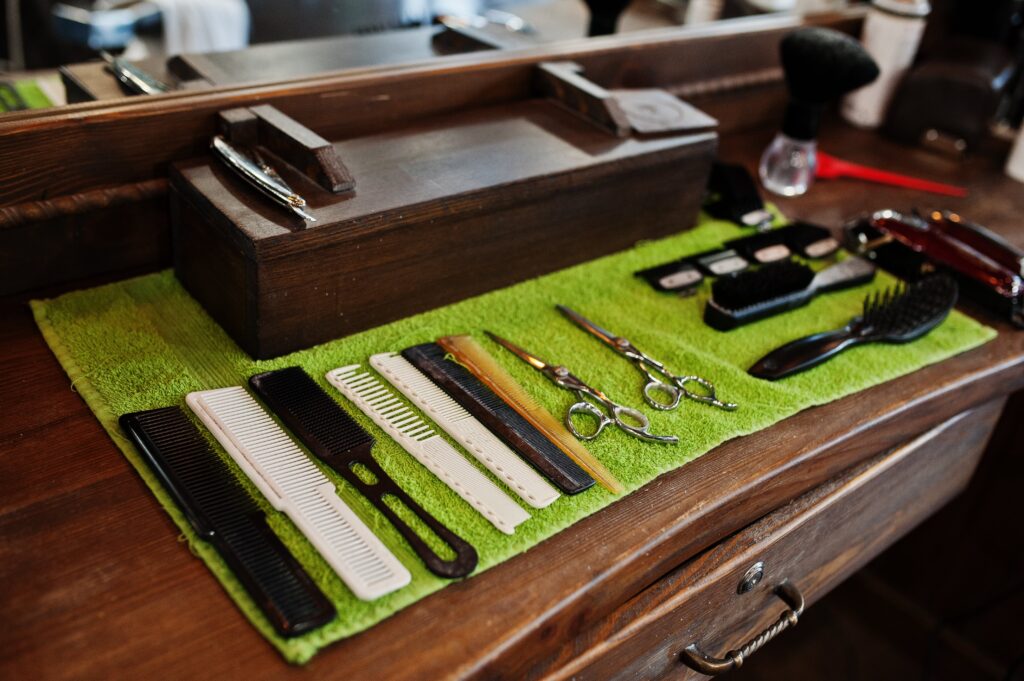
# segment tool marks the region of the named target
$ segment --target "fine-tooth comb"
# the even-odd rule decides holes
[[[437,343],[453,356],[482,382],[497,394],[510,406],[542,433],[600,484],[611,492],[618,494],[624,491],[622,484],[588,451],[569,433],[565,426],[540,405],[469,335],[441,337]]]
[[[326,379],[392,437],[412,456],[452,489],[499,530],[507,534],[514,534],[515,527],[529,518],[529,514],[467,460],[378,380],[359,365],[352,365],[329,371]]]
[[[370,365],[419,408],[426,413],[446,432],[496,476],[512,489],[525,501],[535,508],[543,508],[554,502],[559,496],[558,492],[483,425],[401,355],[394,353],[381,353],[370,357]]]
[[[377,463],[371,452],[374,441],[371,435],[357,423],[299,366],[251,376],[250,383],[252,388],[309,450],[348,481],[384,514],[413,549],[431,572],[446,579],[468,576],[478,564],[475,549],[419,506]],[[444,560],[388,505],[387,496],[402,504],[451,549],[455,556],[452,560]],[[362,466],[372,474],[372,481],[363,480],[355,470],[355,466]]]
[[[344,502],[338,497],[334,486],[318,467],[288,436],[242,386],[190,393],[185,401],[275,508],[285,513],[303,533],[356,596],[363,600],[372,600],[405,586],[412,580],[410,573]]]
[[[212,544],[279,634],[285,637],[297,636],[323,625],[334,617],[335,609],[301,566],[266,523],[265,516],[182,410],[176,406],[122,415],[118,421],[201,539]]]
[[[401,353],[414,366],[432,379],[459,404],[497,434],[564,493],[576,494],[594,486],[594,479],[542,433],[464,367],[446,358],[447,352],[436,343],[428,343],[407,349]]]
[[[946,274],[932,276],[907,286],[893,287],[865,299],[862,315],[854,318],[842,329],[813,335],[793,341],[773,351],[754,364],[748,372],[755,377],[776,380],[818,365],[854,345],[873,342],[904,343],[920,338],[942,322],[956,303],[958,290],[956,282]]]

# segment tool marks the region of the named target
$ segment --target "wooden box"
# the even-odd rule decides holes
[[[245,350],[258,359],[280,355],[629,247],[638,241],[677,232],[693,226],[716,147],[713,120],[688,107],[698,124],[640,134],[631,127],[651,129],[646,115],[668,94],[638,90],[639,105],[625,93],[620,98],[575,77],[570,68],[565,74],[569,87],[549,98],[537,95],[497,106],[469,107],[444,116],[397,123],[373,134],[335,141],[331,145],[355,182],[355,190],[334,194],[276,156],[271,160],[288,183],[305,197],[317,221],[305,224],[256,192],[212,156],[175,166],[170,178],[175,272],[188,290]]]

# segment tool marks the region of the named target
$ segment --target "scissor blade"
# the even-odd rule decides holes
[[[584,330],[590,333],[613,348],[617,348],[617,343],[619,337],[582,316],[578,313],[567,307],[562,305],[556,305],[556,308],[566,317],[571,321]]]
[[[547,363],[534,356],[524,349],[505,339],[489,331],[484,331],[485,334],[494,341],[507,349],[518,357],[538,370],[543,371],[548,368]]]

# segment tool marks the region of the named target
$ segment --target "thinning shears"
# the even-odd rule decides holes
[[[677,407],[683,397],[729,411],[735,410],[738,405],[734,403],[724,402],[717,398],[714,385],[710,381],[695,375],[684,376],[673,374],[664,364],[641,352],[628,340],[602,328],[569,308],[558,304],[557,309],[566,317],[578,326],[593,335],[622,356],[631,361],[648,380],[643,389],[644,398],[651,407],[661,410],[671,410]],[[702,390],[695,392],[687,388],[688,383],[699,385]]]
[[[549,364],[513,343],[490,332],[484,332],[493,340],[507,349],[528,364],[546,376],[557,386],[576,393],[579,401],[570,406],[565,417],[565,424],[572,434],[580,440],[588,441],[597,438],[608,425],[614,425],[629,435],[645,440],[668,444],[678,444],[678,438],[674,436],[661,436],[650,433],[650,423],[648,417],[641,411],[615,403],[601,391],[593,388],[571,373],[565,366]],[[574,417],[592,418],[596,424],[595,428],[585,433],[577,429]]]

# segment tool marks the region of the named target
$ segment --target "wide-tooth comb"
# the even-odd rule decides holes
[[[176,406],[122,415],[119,420],[121,426],[188,520],[200,538],[212,544],[279,634],[285,637],[297,636],[323,625],[334,617],[335,609],[297,561],[268,526],[264,515],[181,409]]]
[[[447,352],[436,343],[427,343],[407,349],[401,354],[413,365],[432,379],[459,404],[499,436],[565,494],[576,494],[594,486],[594,479],[542,433],[464,367],[446,358]]]
[[[559,496],[558,492],[467,411],[404,358],[396,353],[381,353],[370,357],[370,364],[375,369],[489,470],[513,490],[525,501],[535,508],[543,508],[554,502]]]
[[[317,466],[287,435],[242,386],[190,393],[185,401],[275,508],[288,516],[359,599],[372,600],[405,586],[411,579],[410,573],[344,502],[337,496],[334,486]]]
[[[314,455],[337,472],[365,496],[394,526],[410,545],[431,572],[445,578],[465,577],[475,569],[478,559],[475,549],[419,506],[381,467],[372,456],[373,437],[357,423],[300,367],[292,367],[253,376],[249,380],[252,388]],[[398,501],[449,547],[454,555],[452,560],[444,560],[389,504]],[[354,466],[363,466],[373,476],[366,481],[355,471]]]
[[[453,355],[465,367],[571,458],[592,477],[609,491],[618,494],[624,491],[622,484],[588,451],[569,433],[565,426],[540,405],[470,336],[460,335],[440,338],[438,344]]]
[[[458,494],[501,532],[513,535],[515,527],[529,518],[529,514],[459,453],[377,379],[357,365],[351,365],[327,372],[327,380],[394,439],[411,455]]]

